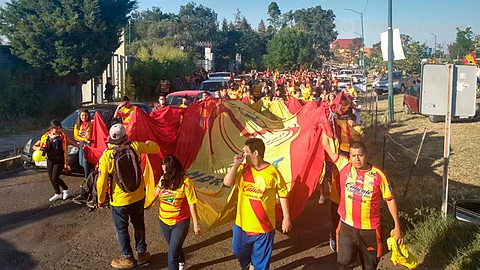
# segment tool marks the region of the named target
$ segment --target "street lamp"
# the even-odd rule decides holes
[[[437,40],[437,35],[433,33],[429,33],[434,36],[434,58],[436,58],[436,54]]]
[[[360,15],[361,17],[361,27],[362,45],[362,62],[363,76],[365,79],[366,81],[365,64],[365,52],[364,50],[365,46],[364,39],[364,32],[363,17],[363,13],[352,9],[346,8],[345,10],[353,12]]]

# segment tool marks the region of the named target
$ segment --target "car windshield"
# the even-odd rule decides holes
[[[213,82],[214,81],[210,82],[203,82],[200,87],[200,91],[201,90],[212,92],[219,91],[222,87],[222,85],[223,81],[217,81]]]
[[[223,73],[211,73],[207,76],[210,78],[217,78],[230,77],[230,73],[225,72]]]
[[[351,80],[351,78],[349,77],[337,77],[338,81],[341,82],[350,82]]]
[[[402,78],[402,72],[395,72],[393,73],[393,77],[394,79],[398,79]],[[388,79],[388,73],[384,73],[381,78],[380,80],[383,81],[387,81]]]
[[[68,116],[61,122],[62,128],[67,129],[73,129],[76,122],[77,121],[79,112],[84,109],[78,109],[72,113]],[[90,117],[93,121],[95,113],[95,112],[99,112],[101,116],[105,123],[106,123],[111,112],[110,110],[92,109],[88,109],[90,116]]]
[[[185,96],[181,96],[177,95],[179,96],[167,96],[166,101],[167,99],[167,104],[169,104],[171,106],[179,106],[182,102],[182,98]],[[194,96],[188,96],[188,100],[189,104],[193,103],[194,99]]]

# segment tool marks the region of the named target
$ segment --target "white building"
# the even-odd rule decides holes
[[[105,85],[109,76],[112,80],[112,84],[116,85],[114,92],[114,96],[115,100],[119,100],[121,97],[121,92],[124,87],[125,83],[125,79],[127,66],[127,61],[125,53],[125,43],[124,41],[125,35],[121,35],[121,44],[117,50],[114,53],[111,59],[111,61],[102,75],[96,78],[90,80],[82,86],[82,104],[99,104],[107,101],[106,100],[104,95]]]

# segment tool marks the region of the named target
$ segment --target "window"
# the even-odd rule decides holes
[[[412,86],[408,89],[410,90],[408,91],[410,96],[418,97],[416,96],[418,96],[419,88],[418,86]]]
[[[76,122],[77,121],[79,112],[84,109],[79,109],[77,110],[76,110],[64,119],[61,123],[63,128],[68,129],[73,129]],[[95,113],[98,111],[100,115],[106,124],[111,111],[109,110],[104,110],[88,109],[90,116],[90,117],[93,121]]]

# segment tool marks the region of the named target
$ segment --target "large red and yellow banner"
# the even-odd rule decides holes
[[[266,146],[265,159],[279,169],[286,181],[289,191],[290,217],[295,218],[301,213],[318,182],[324,165],[324,153],[321,143],[321,134],[324,126],[328,124],[327,117],[329,110],[325,103],[309,102],[302,106],[299,102],[270,101],[265,98],[256,103],[249,105],[237,100],[224,100],[210,99],[191,105],[185,109],[170,107],[153,112],[150,116],[137,108],[128,127],[130,140],[144,141],[149,140],[157,142],[160,146],[161,153],[149,156],[145,163],[145,177],[150,186],[157,182],[161,175],[161,159],[168,154],[173,154],[180,159],[194,183],[198,198],[197,208],[201,224],[207,228],[216,226],[234,220],[236,200],[236,189],[223,186],[223,177],[232,165],[234,155],[243,151],[244,143],[247,138],[261,138]],[[96,163],[105,145],[95,143],[87,152],[89,161]],[[94,128],[106,129],[99,116],[95,122]],[[281,218],[281,211],[277,211],[277,219]],[[151,201],[154,197],[147,195],[147,201]],[[96,134],[109,134],[105,130]]]

